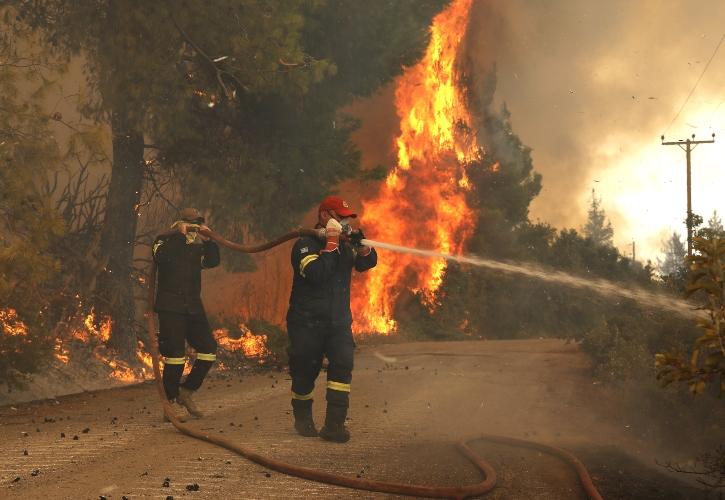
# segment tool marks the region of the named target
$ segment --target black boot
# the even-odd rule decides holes
[[[327,412],[324,426],[322,428],[319,433],[320,437],[328,441],[343,443],[348,442],[350,438],[350,434],[345,425],[345,421],[347,413],[347,406],[333,404],[328,401]]]
[[[294,426],[298,434],[305,437],[314,437],[318,436],[318,432],[315,426],[312,415],[312,399],[304,400],[292,399],[293,415],[294,413],[295,422]]]

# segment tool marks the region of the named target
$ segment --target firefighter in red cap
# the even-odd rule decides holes
[[[174,415],[181,421],[186,420],[186,411],[197,418],[203,416],[191,396],[200,387],[216,358],[217,343],[213,336],[200,298],[201,286],[201,270],[216,267],[220,262],[219,248],[216,243],[198,233],[198,229],[203,228],[205,220],[196,209],[188,208],[180,211],[179,220],[172,225],[172,231],[157,237],[152,248],[153,258],[158,267],[158,282],[154,306],[159,318],[159,352],[164,357],[163,384]],[[186,361],[186,341],[196,350],[196,358],[189,374],[182,384],[181,380]]]
[[[292,380],[292,404],[296,432],[305,437],[319,436],[329,441],[346,442],[351,438],[345,426],[352,375],[354,343],[351,328],[350,293],[351,271],[364,272],[376,266],[377,258],[375,250],[360,243],[364,237],[361,230],[352,232],[349,222],[358,216],[342,198],[328,195],[319,206],[317,227],[320,231],[320,238],[302,237],[294,245],[291,257],[294,276],[287,321],[289,338],[290,372]],[[318,433],[312,417],[313,389],[325,356],[328,360],[326,401],[327,411],[324,425]]]

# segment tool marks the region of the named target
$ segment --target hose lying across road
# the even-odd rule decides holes
[[[182,433],[191,437],[211,443],[236,453],[264,467],[285,474],[317,482],[375,492],[433,498],[452,498],[459,499],[483,495],[492,490],[496,484],[496,473],[489,463],[477,454],[469,445],[472,441],[483,440],[500,444],[529,448],[556,456],[571,466],[577,473],[585,493],[593,500],[602,500],[601,496],[595,487],[584,465],[572,454],[562,449],[529,441],[501,436],[485,435],[470,439],[462,440],[456,444],[457,449],[477,467],[485,478],[479,483],[462,486],[431,486],[370,480],[341,475],[282,462],[258,453],[216,435],[211,435],[179,421],[175,416],[166,397],[161,374],[155,318],[153,311],[157,270],[156,264],[152,261],[148,299],[149,309],[147,316],[148,336],[156,385],[165,414],[175,428]],[[302,236],[316,236],[315,230],[301,230],[288,233],[274,240],[257,246],[243,245],[229,241],[212,231],[200,230],[200,233],[230,249],[246,253],[257,253]]]

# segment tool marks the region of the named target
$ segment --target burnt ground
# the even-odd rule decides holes
[[[673,500],[707,498],[707,493],[654,465],[654,459],[670,459],[666,436],[653,436],[643,415],[634,420],[616,394],[591,379],[588,360],[575,346],[552,340],[410,343],[362,346],[356,360],[349,426],[354,438],[346,446],[298,437],[292,430],[289,408],[289,379],[284,371],[254,374],[218,373],[200,392],[199,401],[209,414],[192,424],[209,432],[221,434],[252,449],[289,462],[362,477],[429,484],[458,484],[479,481],[479,475],[451,445],[459,438],[487,433],[530,439],[570,449],[586,464],[604,498]],[[314,483],[269,471],[221,448],[183,436],[161,420],[155,389],[151,383],[0,408],[0,437],[4,452],[0,459],[0,497],[5,498],[146,498],[324,498],[383,498],[388,496]],[[525,449],[474,440],[473,446],[498,472],[498,486],[486,499],[576,499],[585,498],[573,472],[555,457]],[[323,421],[324,383],[316,389],[316,419]],[[197,483],[198,491],[186,490]]]

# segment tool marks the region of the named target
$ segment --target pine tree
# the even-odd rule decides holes
[[[723,227],[722,221],[717,212],[717,210],[714,210],[712,216],[708,220],[707,226],[697,231],[697,235],[708,239],[719,238],[725,237],[725,230]]]
[[[598,246],[613,246],[613,229],[610,221],[606,219],[605,211],[601,207],[601,198],[597,198],[595,191],[592,189],[587,221],[583,229],[584,236],[590,239]]]
[[[664,241],[661,251],[665,259],[657,258],[657,267],[660,273],[664,277],[670,276],[673,277],[679,277],[684,276],[685,270],[685,257],[687,253],[685,244],[680,236],[677,232],[673,232],[670,238]]]

